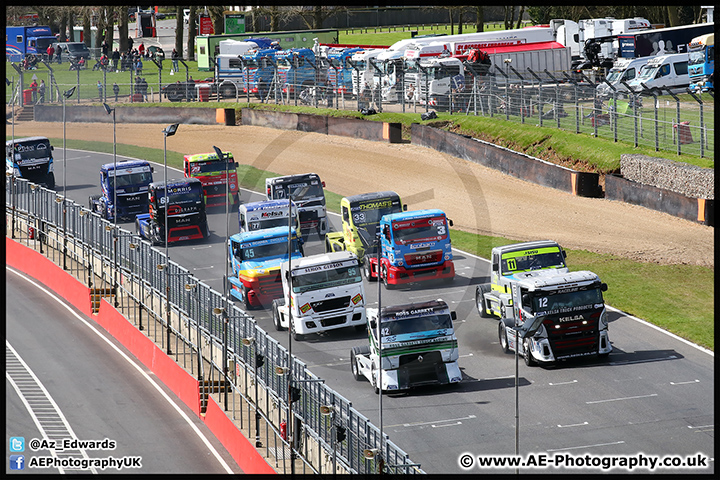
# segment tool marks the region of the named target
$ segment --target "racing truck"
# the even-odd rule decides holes
[[[450,283],[454,278],[455,272],[452,257],[452,248],[448,227],[453,225],[452,220],[448,219],[443,211],[438,209],[426,209],[385,215],[380,219],[380,249],[379,269],[377,255],[366,255],[363,271],[368,281],[375,281],[379,275],[387,289],[398,285],[438,279]]]
[[[457,338],[452,323],[456,318],[456,312],[450,310],[445,302],[440,299],[426,302],[383,307],[380,312],[380,321],[378,333],[378,308],[367,308],[367,325],[369,345],[352,347],[350,355],[351,371],[354,378],[359,381],[366,377],[378,394],[381,387],[383,391],[397,391],[428,384],[455,384],[461,382],[462,376],[458,363],[459,354]]]
[[[602,292],[607,290],[607,286],[594,272],[586,271],[560,273],[552,269],[537,271],[527,271],[513,274],[510,283],[513,305],[498,322],[499,343],[505,353],[519,348],[518,355],[522,355],[528,366],[544,363],[550,363],[571,358],[594,355],[605,357],[613,350],[608,335],[608,320]],[[516,341],[519,329],[521,341]]]
[[[153,168],[149,162],[141,160],[129,160],[116,163],[110,163],[102,165],[100,171],[100,177],[101,195],[91,195],[88,201],[90,210],[99,214],[103,218],[113,222],[117,210],[118,219],[134,218],[139,214],[149,212],[148,193],[149,186],[153,181]],[[113,205],[117,198],[117,206]],[[117,184],[117,190],[113,187]]]
[[[397,213],[407,210],[407,206],[402,204],[399,195],[392,191],[382,191],[362,194],[341,198],[342,232],[329,232],[325,238],[325,251],[327,252],[347,250],[355,254],[362,264],[365,260],[365,254],[376,254],[376,244],[375,240],[380,219],[386,214]]]
[[[167,243],[187,240],[202,239],[209,237],[209,230],[203,197],[203,189],[200,180],[192,178],[179,180],[170,180],[166,186],[165,182],[153,182],[148,185],[148,212],[136,216],[135,221],[137,234],[155,244],[164,244],[167,230]],[[167,225],[165,225],[166,207],[167,209]]]
[[[567,273],[568,269],[565,262],[566,252],[556,242],[549,240],[543,240],[506,245],[493,248],[491,252],[491,266],[490,283],[479,284],[476,288],[476,306],[481,317],[486,318],[495,317],[502,318],[506,316],[506,309],[512,307],[512,297],[510,289],[510,283],[514,274],[529,271],[552,269],[558,273]]]
[[[238,210],[239,232],[250,232],[280,226],[288,226],[288,200],[266,200],[264,201],[250,202],[239,206]],[[291,225],[299,232],[300,226],[297,211],[297,207],[293,201],[291,209],[293,219]]]
[[[365,295],[359,263],[356,256],[349,252],[335,252],[309,256],[292,262],[283,262],[281,267],[282,275],[283,298],[273,300],[272,307],[273,325],[280,331],[291,328],[294,340],[303,340],[306,335],[352,326],[359,331],[365,328]],[[288,293],[290,298],[290,306],[287,305]]]
[[[282,296],[282,287],[280,279],[280,264],[288,259],[288,227],[286,225],[254,231],[246,231],[231,236],[229,240],[229,259],[233,276],[228,278],[230,294],[242,302],[246,310],[264,307],[274,299]],[[302,239],[298,237],[296,229],[292,228],[291,232],[292,242],[291,253],[293,260],[299,260],[303,255]]]
[[[266,178],[266,194],[268,200],[289,198],[297,204],[300,223],[301,235],[306,236],[315,231],[323,242],[329,227],[327,219],[326,204],[324,192],[325,184],[316,173],[307,173],[278,177]]]
[[[6,141],[6,172],[10,173],[14,176],[20,178],[24,178],[31,182],[37,183],[51,190],[55,190],[55,183],[53,157],[52,153],[54,148],[46,137],[34,136],[33,137],[19,138]]]
[[[216,152],[188,155],[184,155],[184,174],[186,178],[198,178],[203,186],[206,207],[225,205],[226,201],[230,201],[233,208],[237,207],[240,201],[239,196],[237,173],[237,165],[232,154],[228,152],[222,152],[227,161],[220,160]],[[226,185],[226,180],[230,185]]]

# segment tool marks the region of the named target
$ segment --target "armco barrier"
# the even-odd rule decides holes
[[[615,175],[605,175],[605,198],[638,205],[689,220],[698,222],[710,226],[714,226],[714,200],[710,200],[687,197],[672,191],[652,186],[640,184]]]
[[[411,143],[433,149],[460,158],[474,162],[526,181],[561,190],[580,196],[591,197],[600,197],[602,193],[599,183],[599,175],[595,173],[574,171],[565,167],[560,166],[483,141],[467,136],[445,131],[425,125],[411,124]]]
[[[90,308],[90,296],[89,289],[53,262],[34,250],[6,237],[6,264],[11,266],[39,280],[89,317],[94,317],[99,324],[123,345],[147,367],[197,415],[204,420],[208,427],[224,446],[245,473],[264,474],[276,473],[212,398],[205,416],[200,415],[198,380],[194,378],[124,317],[109,303],[103,299],[97,316],[92,315]]]

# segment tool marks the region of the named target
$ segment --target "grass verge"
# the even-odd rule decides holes
[[[581,250],[568,250],[567,261],[573,270],[589,270],[598,274],[610,287],[605,294],[606,302],[616,308],[645,320],[702,346],[714,350],[714,272],[712,268],[684,265],[660,265],[633,261],[612,255],[594,253]],[[489,259],[491,249],[497,246],[516,242],[502,237],[478,235],[451,229],[451,238],[455,248]],[[265,178],[278,175],[247,165],[240,165],[238,169],[238,180],[242,187],[257,191],[264,191]],[[140,158],[162,164],[164,160],[163,150],[122,144],[117,144],[116,149],[118,155]],[[112,153],[113,144],[104,142],[67,140],[66,147],[108,153]],[[326,203],[330,211],[339,212],[341,196],[326,190]],[[167,150],[168,165],[182,169],[183,153]],[[62,145],[62,139],[50,139],[56,145]]]

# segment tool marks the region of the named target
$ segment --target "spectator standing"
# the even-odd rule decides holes
[[[137,59],[136,68],[136,74],[139,75],[142,73],[143,64],[140,55]]]
[[[106,40],[103,40],[101,47],[102,53],[102,55],[107,57],[109,49],[108,45]]]
[[[132,37],[128,37],[128,52],[132,51],[133,46],[133,42]]]
[[[172,68],[171,72],[178,72],[179,70],[178,62],[180,55],[174,47],[171,55],[172,63]]]
[[[55,50],[55,54],[57,58],[58,64],[61,64],[62,62],[61,60],[62,50],[60,46],[61,45],[57,45]]]
[[[98,80],[97,85],[99,96],[100,101],[103,101],[103,85],[100,80]]]
[[[32,84],[31,82],[30,86],[32,93],[32,99],[33,103],[37,103],[37,93],[38,85],[35,79],[33,79]]]
[[[119,88],[119,87],[116,82],[113,85],[113,92],[115,97],[115,101],[116,103],[118,102]]]
[[[48,56],[48,63],[52,63],[53,58],[55,51],[54,47],[52,45],[49,45],[46,51],[46,52]]]
[[[139,47],[138,48],[138,52],[140,56],[144,56],[145,54],[145,50],[144,43],[141,43]]]
[[[118,49],[116,48],[113,52],[111,57],[112,61],[112,68],[116,73],[118,70],[118,62],[120,58],[120,54]]]
[[[40,103],[44,103],[45,97],[45,91],[46,87],[43,79],[41,82],[38,89]]]

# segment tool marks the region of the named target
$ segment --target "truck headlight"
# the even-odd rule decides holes
[[[49,166],[48,172],[50,173],[54,173],[54,163],[50,163]]]
[[[600,327],[603,329],[607,329],[608,325],[607,314],[606,310],[604,310],[601,315],[600,318]]]

